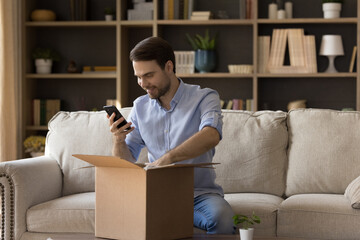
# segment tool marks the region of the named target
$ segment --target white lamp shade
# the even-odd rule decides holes
[[[323,56],[339,56],[344,55],[344,51],[343,46],[342,39],[341,35],[323,35],[319,54]]]

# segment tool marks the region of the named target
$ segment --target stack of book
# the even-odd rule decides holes
[[[190,74],[194,73],[195,61],[195,52],[193,51],[174,51],[175,57],[176,73],[181,74]]]
[[[208,20],[213,18],[213,15],[211,11],[193,11],[190,19],[193,20]]]
[[[116,73],[116,66],[84,66],[83,69],[82,73],[85,74],[91,74],[95,73],[98,74],[102,74],[106,73],[108,74],[112,74]]]
[[[255,108],[253,99],[234,99],[230,100],[220,100],[220,104],[222,109],[237,110],[255,111]]]
[[[259,72],[282,73],[317,73],[317,68],[316,53],[315,36],[311,35],[304,35],[304,29],[299,28],[297,29],[274,29],[273,32],[271,42],[270,52],[268,53],[269,39],[265,36],[259,39]],[[286,46],[288,46],[289,52],[290,65],[286,66],[284,62],[286,50]],[[266,55],[269,54],[268,61]]]
[[[36,126],[46,126],[49,121],[56,113],[60,111],[60,100],[58,99],[34,99],[33,102],[33,124]]]
[[[74,21],[83,21],[87,20],[87,11],[88,13],[87,6],[87,0],[70,0],[70,12],[71,20]]]
[[[240,19],[252,19],[254,14],[253,9],[254,4],[254,0],[239,0],[239,3]]]
[[[160,19],[170,20],[177,19],[190,19],[194,6],[194,0],[159,0],[160,2],[160,6],[163,6],[163,9],[159,11],[160,15]]]
[[[152,20],[153,18],[154,7],[153,6],[153,2],[147,2],[144,0],[133,0],[134,9],[129,9],[127,10],[128,16],[128,20]]]

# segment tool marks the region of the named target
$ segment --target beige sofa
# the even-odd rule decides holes
[[[308,109],[290,111],[290,113],[266,111],[253,113],[241,111],[223,111],[224,120],[223,139],[217,147],[214,162],[221,162],[216,167],[217,181],[224,189],[226,198],[236,213],[249,214],[253,211],[262,218],[262,223],[256,226],[255,236],[280,236],[292,238],[325,239],[360,239],[360,210],[352,208],[359,206],[360,182],[357,178],[360,174],[360,113]],[[92,236],[94,229],[95,200],[94,187],[94,168],[81,168],[89,164],[70,156],[75,153],[105,155],[111,155],[112,139],[104,112],[60,112],[50,121],[45,156],[2,163],[0,165],[0,181],[3,213],[1,239],[34,240],[61,237],[61,239],[74,239],[74,232],[78,237]],[[122,113],[127,116],[129,109],[122,109]],[[146,159],[146,154],[142,153],[141,160]]]

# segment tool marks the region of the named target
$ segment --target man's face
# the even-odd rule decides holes
[[[134,75],[137,77],[138,83],[148,94],[151,99],[157,99],[165,95],[169,91],[170,87],[170,77],[167,71],[167,65],[165,66],[165,70],[162,70],[155,60],[150,61],[133,61]]]

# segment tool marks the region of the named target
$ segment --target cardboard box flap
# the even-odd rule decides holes
[[[144,169],[147,170],[155,169],[168,168],[177,168],[192,167],[209,168],[213,168],[213,165],[220,164],[218,163],[200,163],[196,164],[172,164],[160,166],[154,167],[149,167],[147,163]]]
[[[118,157],[112,156],[89,155],[78,154],[74,154],[73,156],[89,163],[97,167],[114,167],[127,168],[131,168],[142,169],[144,165],[138,165]]]
[[[77,158],[87,162],[97,167],[110,167],[131,168],[148,170],[152,170],[166,168],[176,168],[193,167],[208,168],[212,168],[213,165],[220,164],[218,163],[209,163],[187,164],[172,164],[154,167],[150,167],[149,168],[147,164],[139,163],[133,163],[115,156],[111,156],[91,155],[75,154],[71,156],[73,156]],[[84,168],[88,168],[92,166],[85,166],[87,167],[82,167]]]

